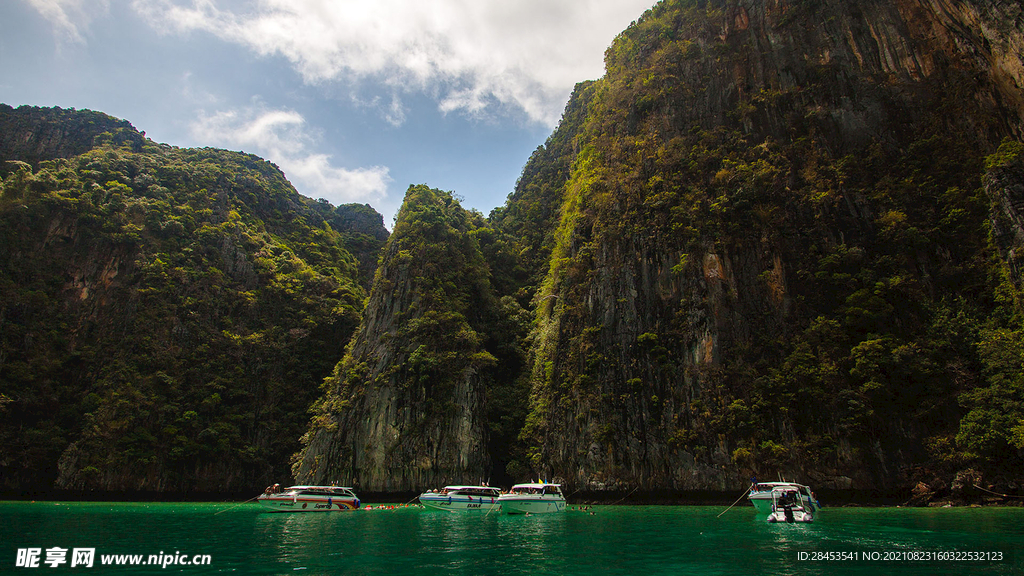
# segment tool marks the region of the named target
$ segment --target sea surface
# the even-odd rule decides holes
[[[941,574],[1024,574],[1024,508],[825,508],[812,525],[770,525],[749,506],[733,508],[718,517],[726,507],[658,506],[596,506],[549,515],[513,516],[478,511],[457,513],[402,506],[341,512],[295,514],[262,512],[255,503],[99,503],[0,502],[0,574],[286,574],[305,576],[326,574],[391,575],[634,575]],[[86,564],[92,549],[92,567]]]

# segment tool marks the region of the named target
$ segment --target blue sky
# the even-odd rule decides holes
[[[0,103],[95,109],[129,121],[156,141],[183,147],[211,146],[254,153],[278,164],[301,194],[335,203],[368,202],[384,215],[388,228],[409,184],[425,183],[463,196],[463,205],[486,213],[505,201],[531,152],[551,134],[575,82],[603,76],[603,53],[614,37],[653,4],[653,0],[261,0],[5,0],[0,3]]]

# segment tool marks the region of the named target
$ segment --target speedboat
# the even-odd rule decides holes
[[[439,491],[427,491],[419,496],[419,500],[425,507],[452,511],[475,510],[484,510],[488,511],[499,506],[498,502],[500,494],[500,489],[486,486],[447,486]]]
[[[820,504],[808,486],[790,482],[766,482],[752,484],[748,497],[759,513],[767,516],[769,522],[811,522],[816,514],[820,512]]]
[[[498,499],[503,511],[509,514],[529,514],[563,512],[566,508],[566,501],[559,484],[551,484],[541,482],[514,485],[509,493],[503,494]]]
[[[351,487],[300,485],[282,488],[276,485],[257,498],[259,504],[266,510],[276,512],[320,512],[344,510],[354,510],[360,508],[360,501]]]
[[[810,503],[800,498],[799,491],[787,489],[774,489],[772,493],[772,511],[767,518],[768,523],[811,523],[814,517]]]

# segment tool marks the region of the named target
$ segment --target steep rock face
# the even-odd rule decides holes
[[[971,61],[978,71],[987,77],[992,86],[991,96],[1008,109],[1009,123],[1017,139],[1024,137],[1018,123],[1011,117],[1024,118],[1024,28],[1022,22],[1024,11],[1019,3],[1011,0],[977,0],[969,2],[954,2],[950,0],[917,0],[896,2],[911,32],[923,45]]]
[[[0,484],[4,489],[47,488],[168,491],[248,490],[286,475],[319,383],[331,371],[355,328],[363,300],[353,257],[345,251],[340,235],[299,196],[275,166],[255,156],[209,149],[182,150],[148,141],[126,123],[96,113],[38,109],[7,109],[0,109],[0,125],[16,125],[26,134],[62,134],[45,147],[32,149],[39,154],[73,154],[92,139],[97,144],[70,158],[44,159],[7,149],[5,176],[0,184]],[[86,124],[102,131],[95,138],[80,135]]]
[[[985,188],[988,196],[993,201],[991,213],[993,238],[1003,260],[1007,262],[1011,277],[1017,287],[1021,288],[1024,281],[1024,270],[1022,266],[1024,243],[1024,146],[1017,143],[1011,143],[1001,147],[998,153],[992,157],[985,181]]]
[[[328,381],[293,471],[298,482],[341,482],[374,491],[418,490],[447,483],[484,481],[489,475],[485,397],[495,358],[484,346],[483,325],[498,306],[491,293],[486,266],[473,233],[475,225],[451,194],[417,185],[409,189],[377,271],[361,324],[344,358]]]
[[[596,84],[563,203],[549,273],[535,300],[539,319],[534,351],[532,411],[523,436],[533,442],[535,470],[580,487],[733,488],[753,474],[772,475],[780,471],[837,487],[902,484],[914,467],[930,458],[927,447],[957,431],[957,395],[973,384],[958,374],[976,361],[975,352],[946,350],[932,335],[950,298],[973,294],[970,306],[989,306],[993,286],[985,284],[986,201],[978,196],[984,157],[1001,138],[1021,134],[1019,8],[1007,2],[798,2],[794,1],[706,2],[661,2],[618,38],[606,54],[607,76]]]
[[[554,243],[554,232],[557,226],[566,183],[569,179],[572,164],[578,151],[577,139],[583,127],[594,92],[594,82],[581,82],[574,88],[557,128],[544,144],[536,149],[526,163],[514,191],[510,195],[505,205],[492,211],[488,218],[489,224],[516,242],[516,268],[511,283],[495,287],[505,293],[513,293],[526,306],[546,273]],[[502,262],[495,262],[496,267],[514,268]]]

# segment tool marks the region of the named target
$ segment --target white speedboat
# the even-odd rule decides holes
[[[498,499],[503,511],[509,514],[529,514],[563,512],[566,508],[566,501],[559,484],[540,483],[515,484],[509,493],[503,494]]]
[[[500,494],[499,488],[483,486],[447,486],[439,491],[429,491],[419,495],[419,501],[428,508],[440,509],[452,511],[475,510],[489,511],[493,508],[499,508],[498,502]]]
[[[769,522],[811,522],[816,514],[820,511],[820,505],[811,490],[808,486],[790,482],[766,482],[752,485],[748,498],[760,514],[766,515]]]
[[[807,501],[800,498],[799,492],[787,489],[777,489],[772,491],[773,500],[772,511],[767,518],[768,523],[809,523],[813,521],[814,515],[810,509],[812,505]]]
[[[350,487],[298,485],[281,489],[276,485],[257,498],[258,502],[264,509],[275,512],[320,512],[346,510],[354,510],[360,508],[360,501]]]

